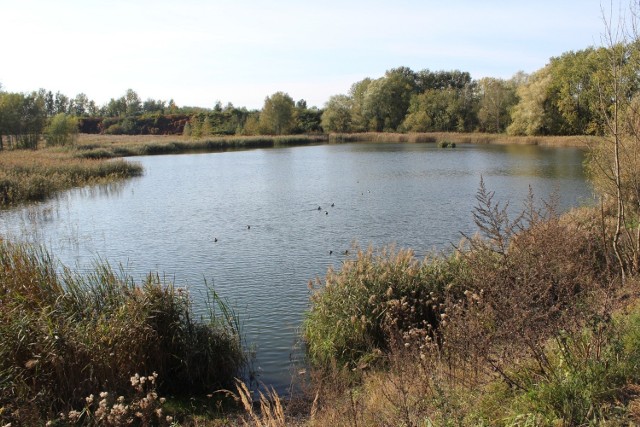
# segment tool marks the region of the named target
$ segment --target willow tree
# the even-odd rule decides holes
[[[533,74],[522,84],[517,87],[517,95],[519,99],[518,104],[513,108],[511,116],[512,121],[507,129],[507,133],[511,135],[536,135],[545,133],[545,129],[548,128],[548,118],[546,114],[545,108],[548,98],[548,89],[551,84],[552,78],[550,71],[550,67],[546,66]]]

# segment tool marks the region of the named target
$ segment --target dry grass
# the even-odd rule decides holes
[[[334,134],[329,135],[330,142],[386,142],[409,143],[432,143],[449,142],[460,144],[493,144],[506,145],[510,144],[521,145],[533,145],[563,147],[587,147],[591,141],[595,140],[595,137],[587,136],[511,136],[504,134],[466,133],[444,132],[416,133],[408,133],[404,134],[396,133],[382,133],[366,132],[368,133]]]
[[[75,187],[105,183],[142,174],[142,168],[137,164],[120,160],[109,161],[77,158],[74,150],[58,148],[36,150],[24,150],[0,151],[0,207],[7,207],[21,202],[42,200],[59,192]]]
[[[240,136],[189,138],[173,135],[114,135],[80,134],[77,146],[79,156],[88,157],[111,157],[145,155],[216,151],[231,149],[242,149],[264,147],[272,147],[280,145],[303,145],[326,142],[328,137],[321,135],[314,136],[302,135],[280,136]]]

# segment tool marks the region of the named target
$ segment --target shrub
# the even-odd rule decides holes
[[[547,363],[543,368],[532,360],[511,370],[510,374],[522,384],[521,388],[505,387],[494,384],[479,405],[479,414],[490,425],[516,425],[518,420],[527,419],[536,420],[536,425],[625,425],[629,422],[628,405],[633,399],[637,399],[640,374],[637,369],[640,359],[640,310],[636,307],[627,314],[619,313],[610,320],[593,323],[588,327],[574,333],[560,333],[550,340],[543,349]],[[496,393],[501,402],[496,406]]]
[[[78,132],[78,119],[72,116],[68,116],[63,113],[59,113],[52,118],[44,133],[48,145],[57,146],[61,146],[71,144],[75,144]]]
[[[107,127],[104,131],[105,134],[110,135],[120,135],[125,134],[125,129],[120,124],[116,123]]]
[[[470,273],[464,298],[448,300],[451,320],[443,331],[450,353],[474,366],[480,359],[505,376],[506,381],[516,385],[503,369],[520,358],[534,357],[544,364],[544,356],[540,350],[545,341],[561,330],[577,331],[585,322],[610,310],[612,297],[608,282],[605,243],[592,223],[579,224],[568,216],[562,219],[556,215],[552,205],[547,204],[544,209],[534,209],[531,194],[522,214],[515,220],[509,221],[505,208],[496,205],[482,183],[477,196],[479,203],[475,213],[476,222],[485,237],[468,239],[469,248],[460,251]]]
[[[303,333],[310,359],[317,366],[329,366],[333,363],[352,366],[360,365],[389,350],[393,341],[417,329],[429,334],[437,328],[441,316],[446,292],[453,292],[464,277],[464,265],[458,258],[431,259],[420,262],[415,259],[411,251],[388,248],[377,253],[372,250],[358,251],[355,259],[344,263],[340,271],[329,270],[323,283],[317,282],[318,291],[311,296],[312,306],[306,314],[303,326]]]

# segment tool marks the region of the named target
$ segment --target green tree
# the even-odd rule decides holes
[[[198,138],[202,137],[202,123],[200,118],[199,115],[195,114],[193,115],[192,115],[189,121],[190,126],[191,130],[191,134],[190,136],[194,138]]]
[[[294,121],[295,123],[292,132],[298,134],[302,133],[306,134],[322,132],[321,126],[322,110],[321,110],[314,106],[310,108],[307,106],[307,102],[303,99],[296,102],[294,112]]]
[[[439,71],[433,72],[427,69],[424,69],[415,74],[416,88],[416,93],[420,94],[428,90],[461,89],[463,89],[472,83],[472,79],[469,73],[457,70],[445,71]]]
[[[152,98],[148,98],[142,105],[142,112],[147,114],[154,113],[163,114],[165,110],[165,101],[150,99]]]
[[[260,132],[260,121],[258,112],[253,112],[248,115],[242,127],[241,134],[250,136],[253,135],[258,135]]]
[[[56,113],[55,108],[55,102],[53,92],[49,91],[44,95],[45,101],[45,107],[46,113],[48,117],[52,117]]]
[[[138,94],[132,89],[128,89],[124,97],[125,101],[125,107],[126,115],[133,116],[141,114],[142,110],[142,103],[140,98]]]
[[[346,95],[335,95],[330,97],[329,101],[326,104],[321,121],[322,127],[325,132],[347,132],[351,131],[351,126],[352,122],[351,111],[352,103],[351,98]]]
[[[54,98],[54,103],[53,114],[63,113],[67,113],[69,111],[70,103],[70,99],[65,95],[57,91]],[[46,110],[46,104],[45,107]]]
[[[369,125],[369,130],[378,131],[395,131],[405,118],[415,86],[415,81],[401,69],[398,73],[393,70],[388,71],[385,76],[379,79],[372,81],[368,86],[364,96],[362,108],[363,114],[368,119]]]
[[[546,113],[545,108],[548,98],[548,89],[551,83],[552,78],[549,67],[547,66],[531,75],[524,83],[517,88],[517,93],[519,100],[512,111],[512,122],[507,129],[507,133],[511,135],[537,135],[546,133],[549,126],[549,119]]]
[[[210,116],[206,114],[202,123],[201,131],[201,135],[207,137],[207,136],[211,136],[213,133],[213,128],[211,122]]]
[[[473,110],[473,102],[470,88],[465,88],[461,90],[453,88],[445,89],[429,89],[423,93],[413,97],[405,120],[402,127],[403,130],[415,132],[436,131],[446,132],[453,131],[472,131],[475,121],[475,116]]]
[[[277,92],[266,98],[259,120],[262,133],[279,135],[291,133],[290,132],[295,124],[294,117],[294,113],[295,105],[293,100],[288,94],[281,92]]]
[[[126,100],[123,96],[117,99],[111,98],[109,102],[103,107],[102,115],[108,117],[118,117],[126,115],[127,107]]]
[[[568,52],[556,58],[552,58],[549,65],[552,78],[549,90],[548,114],[556,115],[552,123],[556,125],[550,132],[554,134],[601,134],[605,131],[598,117],[598,108],[600,95],[597,84],[593,79],[602,74],[602,70],[607,61],[605,48],[589,48],[576,52]],[[638,88],[632,88],[635,92]]]
[[[506,81],[506,80],[486,77],[478,81],[479,103],[478,119],[479,125],[479,129],[484,132],[500,133],[505,131],[511,120],[510,110],[516,105],[518,100],[516,92],[516,86],[513,80]]]
[[[18,138],[21,132],[21,117],[24,100],[24,95],[19,93],[0,93],[0,136],[6,136],[9,149],[12,148],[18,144]]]
[[[47,141],[47,145],[58,146],[62,146],[75,143],[78,132],[78,120],[76,117],[68,115],[64,113],[57,113],[50,121],[49,125],[45,128],[44,133],[45,138]]]
[[[365,96],[369,86],[372,82],[371,78],[366,78],[353,84],[350,89],[349,94],[351,101],[351,130],[354,132],[363,132],[369,130],[369,121],[364,112],[364,108]]]
[[[73,109],[70,113],[78,117],[86,117],[89,113],[90,102],[86,94],[82,93],[78,93],[73,100]]]

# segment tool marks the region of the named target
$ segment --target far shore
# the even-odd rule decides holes
[[[512,136],[504,134],[472,133],[442,132],[414,133],[382,133],[368,132],[366,133],[334,134],[329,135],[329,140],[333,142],[387,142],[410,143],[437,143],[446,142],[462,144],[531,145],[566,147],[587,147],[598,140],[598,137],[581,135],[577,136]]]
[[[119,157],[160,154],[171,154],[184,152],[225,150],[229,149],[260,148],[328,143],[367,142],[408,143],[437,143],[446,142],[460,144],[535,145],[557,147],[587,147],[599,139],[595,136],[511,136],[504,134],[434,132],[430,133],[385,133],[367,132],[365,133],[335,133],[327,135],[241,136],[213,136],[194,139],[176,135],[120,135],[82,134],[78,137],[77,148],[86,154],[81,157]]]

